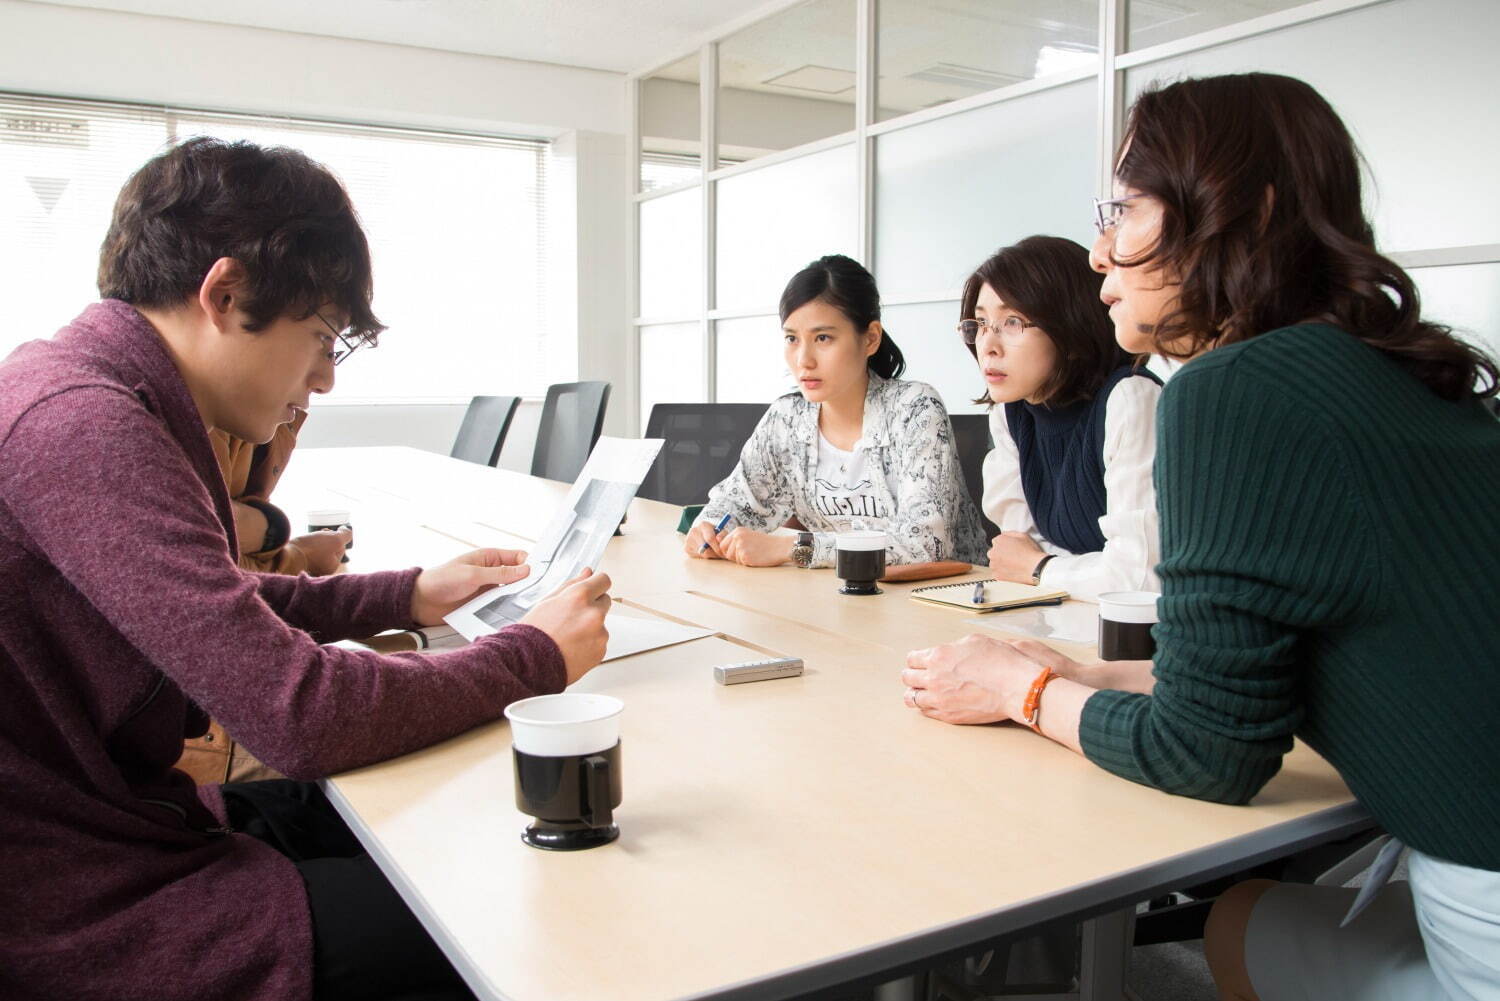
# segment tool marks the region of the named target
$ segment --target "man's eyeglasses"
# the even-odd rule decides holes
[[[988,331],[992,334],[1014,337],[1023,333],[1025,329],[1038,326],[1027,322],[1015,315],[1008,315],[998,325],[978,319],[967,319],[960,321],[956,328],[966,345],[974,346],[982,332]]]
[[[1120,198],[1104,200],[1093,198],[1094,218],[1094,224],[1097,231],[1101,236],[1113,230],[1119,223],[1124,207],[1127,203],[1140,196],[1133,195]]]
[[[348,329],[340,330],[336,328],[320,313],[315,313],[334,336],[335,344],[330,354],[333,364],[337,366],[358,348],[371,342],[366,336],[352,332]]]

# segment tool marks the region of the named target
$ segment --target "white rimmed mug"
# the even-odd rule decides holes
[[[516,806],[537,820],[521,834],[527,844],[548,850],[571,851],[607,844],[620,835],[612,814],[622,801],[619,723],[624,704],[615,697],[590,693],[560,693],[517,701],[504,711],[511,724]]]

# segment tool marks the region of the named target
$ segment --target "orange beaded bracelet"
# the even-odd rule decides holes
[[[1043,691],[1048,684],[1060,676],[1048,668],[1044,668],[1032,683],[1029,689],[1023,704],[1023,723],[1035,731],[1041,732],[1038,724],[1040,705],[1040,701]]]

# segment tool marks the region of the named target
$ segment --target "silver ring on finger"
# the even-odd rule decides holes
[[[922,708],[918,701],[918,696],[921,690],[913,688],[912,691],[911,701],[914,708],[920,711]]]

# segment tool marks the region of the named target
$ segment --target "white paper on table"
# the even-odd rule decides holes
[[[1098,638],[1098,606],[1090,602],[1071,601],[1055,606],[1043,606],[995,612],[966,619],[967,624],[977,624],[1001,631],[1019,633],[1042,639],[1049,639],[1077,643],[1096,643]]]
[[[469,641],[519,621],[533,605],[587,568],[597,568],[607,546],[665,441],[661,439],[625,439],[600,437],[564,503],[530,551],[531,574],[525,579],[482,593],[446,617],[445,621]]]
[[[604,622],[609,634],[606,652],[601,661],[605,662],[713,635],[713,630],[683,625],[662,619],[626,615],[613,607]]]
[[[607,615],[605,625],[608,632],[607,648],[601,663],[713,635],[714,630],[683,625],[662,619],[622,612],[616,605]],[[454,629],[440,626],[420,630],[427,639],[426,651],[437,651],[462,647],[470,642]],[[347,640],[351,648],[368,649],[359,644]]]

